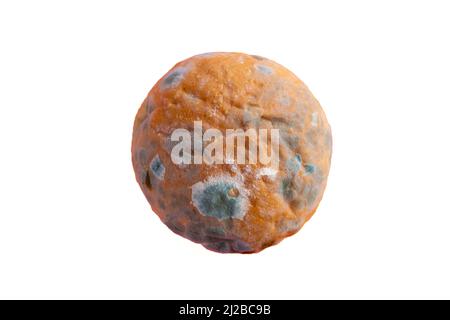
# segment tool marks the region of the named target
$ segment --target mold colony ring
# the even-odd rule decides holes
[[[137,180],[153,210],[173,232],[200,244],[208,249],[223,253],[254,253],[277,243],[286,237],[296,233],[316,211],[325,189],[330,165],[332,144],[331,130],[321,106],[305,85],[291,72],[282,66],[265,58],[238,53],[209,53],[192,57],[177,64],[156,83],[140,107],[135,120],[132,144],[132,160]],[[272,162],[268,163],[258,158],[262,153],[253,154],[250,149],[253,142],[262,143],[261,133],[266,133]],[[239,159],[239,136],[244,137],[243,147],[244,157]],[[236,143],[227,150],[229,141]],[[245,135],[252,130],[258,135]],[[234,132],[234,136],[229,139],[228,132]],[[222,154],[224,161],[210,161],[219,159]],[[258,145],[259,153],[264,148]]]

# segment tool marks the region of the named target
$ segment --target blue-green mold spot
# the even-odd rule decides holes
[[[295,174],[300,170],[302,162],[302,159],[300,154],[298,154],[288,160],[286,165],[289,173],[291,174]]]
[[[165,171],[165,167],[162,162],[158,154],[152,160],[150,164],[150,168],[155,177],[159,179],[159,180],[163,180],[164,178]]]
[[[257,70],[262,73],[266,75],[270,75],[273,74],[273,70],[272,68],[265,65],[259,64],[257,64],[256,67]]]
[[[226,176],[224,177],[211,177],[205,182],[198,182],[192,186],[192,202],[202,215],[214,217],[220,220],[231,219],[243,219],[248,209],[248,198],[245,190],[239,182],[231,177]]]
[[[281,192],[283,196],[286,200],[292,200],[293,198],[294,192],[293,187],[294,189],[293,183],[291,179],[283,179],[281,183]]]
[[[178,67],[166,76],[163,81],[162,86],[163,89],[166,89],[175,87],[180,84],[180,83],[183,79],[187,71],[187,67]]]
[[[145,166],[145,165],[147,162],[148,153],[147,152],[145,149],[141,148],[138,153],[138,156],[139,164],[140,162],[141,166]]]
[[[315,165],[311,164],[307,164],[303,167],[305,167],[305,172],[308,174],[312,174],[314,173],[316,169]]]

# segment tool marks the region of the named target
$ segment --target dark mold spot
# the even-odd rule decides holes
[[[283,196],[287,201],[291,201],[297,198],[301,189],[301,182],[298,177],[299,176],[292,176],[294,177],[289,177],[282,180],[281,183],[280,190]]]
[[[161,209],[165,210],[166,207],[162,199],[159,199],[158,203]]]
[[[177,71],[174,71],[174,72],[167,76],[165,80],[164,79],[164,84],[166,85],[170,85],[177,81],[179,81],[181,77],[181,73]]]
[[[153,159],[150,164],[150,168],[154,175],[160,180],[162,180],[164,177],[165,172],[165,168],[158,154]]]
[[[225,230],[221,227],[213,227],[206,229],[205,234],[214,237],[224,237],[226,235]]]
[[[144,175],[144,177],[143,182],[146,187],[150,190],[152,189],[152,186],[149,172],[147,170]]]
[[[153,101],[154,100],[149,97],[147,100],[146,109],[147,114],[149,114],[153,112],[155,108],[155,106]]]
[[[292,200],[293,198],[294,193],[293,188],[293,183],[292,179],[283,179],[281,183],[281,192],[285,199],[288,200]]]
[[[191,225],[186,232],[186,236],[190,239],[195,242],[199,242],[203,241],[202,225],[200,224],[191,224]]]
[[[241,240],[237,240],[232,243],[232,247],[235,252],[241,252],[239,253],[246,252],[251,252],[252,250],[252,249],[249,244]]]
[[[312,164],[307,164],[306,163],[305,168],[306,173],[311,174],[315,172],[315,166]]]
[[[205,247],[213,251],[215,251],[221,253],[225,253],[232,252],[232,251],[230,247],[230,243],[225,241],[221,241],[223,242],[216,242],[204,244]]]
[[[141,165],[141,166],[145,167],[147,163],[148,159],[148,154],[146,150],[142,148],[141,148],[138,153],[138,156],[139,162]]]
[[[173,87],[179,84],[183,78],[186,71],[186,69],[181,67],[173,71],[168,75],[166,77],[163,81],[163,87],[164,89],[168,88]]]

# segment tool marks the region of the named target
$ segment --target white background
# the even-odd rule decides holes
[[[447,1],[227,1],[1,1],[0,11],[0,298],[220,298],[227,299],[254,298],[450,298],[450,207],[449,203],[450,69],[450,8]],[[171,233],[151,211],[133,175],[130,150],[133,121],[138,107],[155,82],[178,61],[199,53],[213,51],[239,51],[266,56],[288,67],[307,84],[325,109],[334,134],[334,153],[328,188],[316,214],[297,235],[255,255],[219,255]]]

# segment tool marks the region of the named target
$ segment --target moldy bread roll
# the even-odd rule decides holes
[[[209,53],[192,57],[177,64],[157,82],[143,102],[136,116],[132,142],[132,160],[137,180],[153,210],[172,231],[211,250],[223,253],[253,253],[275,244],[298,231],[316,211],[325,189],[330,165],[332,144],[331,130],[321,106],[301,80],[283,66],[265,58],[239,53]],[[250,146],[262,142],[261,134],[267,132],[267,151],[273,150],[271,164],[263,163],[259,158],[260,145],[256,153],[250,152]],[[239,162],[237,154],[242,153],[237,142],[244,131],[245,163]],[[210,161],[220,159],[220,151],[211,152],[211,142],[222,147],[223,163]],[[229,148],[234,152],[227,153],[227,130],[235,133],[231,135],[235,145]],[[254,130],[258,136],[246,135],[248,129]],[[275,149],[277,133],[278,137],[277,160]],[[206,131],[213,134],[205,140]],[[181,148],[181,142],[191,148]],[[251,155],[258,160],[250,162]],[[176,164],[173,159],[184,160]],[[204,155],[209,152],[210,158]]]

